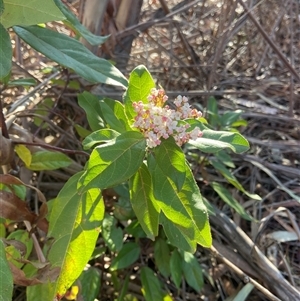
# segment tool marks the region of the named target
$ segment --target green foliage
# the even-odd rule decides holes
[[[27,282],[28,287],[26,292],[28,301],[41,300],[49,301],[60,300],[67,294],[77,294],[78,282],[82,288],[80,293],[84,300],[93,300],[99,296],[101,276],[97,268],[87,267],[87,263],[103,255],[110,256],[110,269],[117,294],[117,300],[137,300],[127,292],[130,280],[129,273],[120,281],[117,273],[135,268],[141,278],[143,295],[147,301],[173,300],[162,288],[159,277],[170,278],[178,289],[183,280],[198,293],[203,287],[202,269],[194,254],[198,245],[209,248],[212,243],[208,213],[214,214],[208,201],[202,196],[187,159],[194,152],[207,155],[201,157],[204,163],[212,166],[234,187],[253,199],[260,199],[255,195],[248,193],[233,175],[231,169],[235,167],[229,152],[242,153],[249,148],[248,142],[238,131],[238,127],[247,123],[240,118],[241,111],[227,112],[220,116],[215,98],[209,99],[207,115],[208,122],[203,118],[189,118],[180,121],[180,125],[187,125],[189,132],[198,127],[203,133],[202,137],[190,141],[183,147],[178,146],[173,136],[162,138],[158,146],[150,148],[144,131],[137,128],[134,123],[137,114],[132,104],[141,101],[144,105],[149,103],[148,95],[155,86],[155,82],[148,70],[142,65],[135,68],[131,73],[128,81],[121,72],[106,60],[96,57],[78,41],[79,35],[93,45],[99,45],[108,38],[92,35],[60,1],[32,1],[25,6],[21,0],[0,1],[0,13],[5,7],[1,17],[0,30],[2,53],[0,60],[0,78],[7,86],[18,85],[25,87],[36,85],[34,81],[26,79],[10,80],[12,50],[9,35],[5,28],[12,27],[15,33],[33,48],[60,65],[66,67],[92,83],[101,83],[120,86],[126,89],[122,102],[111,99],[98,97],[86,91],[78,95],[78,103],[86,113],[91,131],[74,124],[77,131],[83,139],[82,144],[84,149],[91,153],[83,169],[68,180],[54,200],[46,204],[41,192],[35,189],[42,204],[39,214],[32,213],[24,202],[27,186],[12,176],[9,182],[3,180],[0,190],[13,198],[15,204],[21,204],[20,212],[25,211],[36,227],[50,225],[42,248],[37,250],[45,257],[45,262],[21,261],[32,256],[33,242],[26,231],[16,231],[6,237],[7,241],[13,238],[26,248],[26,252],[21,254],[20,249],[14,245],[4,246],[0,241],[0,272],[6,275],[4,284],[0,284],[0,296],[12,296],[12,276],[9,265],[21,273]],[[67,167],[72,161],[66,154],[47,150],[35,150],[18,143],[14,149],[28,170],[40,171]],[[217,182],[209,183],[222,199],[244,218],[253,220],[225,187]],[[61,19],[77,33],[75,39],[35,24]],[[135,264],[144,255],[142,245],[146,240],[154,249],[155,272],[146,266],[136,269]],[[108,190],[117,194],[110,201],[114,204],[106,210],[103,199]],[[42,111],[38,108],[34,122],[39,127],[42,123]],[[7,234],[2,220],[0,226],[1,237]],[[44,278],[40,277],[42,263],[43,269]],[[56,86],[67,83],[55,81]],[[96,245],[100,240],[103,245]]]
[[[0,43],[1,47],[0,64],[0,80],[8,75],[11,69],[12,65],[12,48],[10,40],[10,37],[7,31],[0,22]]]
[[[0,285],[0,299],[1,301],[5,301],[12,300],[13,286],[13,278],[10,269],[9,264],[6,258],[6,253],[3,242],[0,238],[0,280],[1,278]]]
[[[4,11],[0,18],[0,22],[7,28],[17,25],[31,25],[53,21],[62,20],[66,18],[64,16],[55,4],[53,0],[44,0],[42,1],[38,0],[34,0],[25,2],[22,0],[3,0],[4,7]]]
[[[125,87],[127,86],[127,81],[120,71],[114,67],[111,63],[94,55],[78,41],[72,38],[42,27],[36,26],[14,26],[14,30],[18,36],[35,49],[54,61],[75,71],[76,73],[92,83],[103,83],[113,85],[119,85]]]

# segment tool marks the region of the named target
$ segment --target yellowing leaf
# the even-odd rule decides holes
[[[15,148],[16,153],[17,153],[21,160],[25,163],[26,167],[30,166],[32,160],[32,156],[30,150],[24,145],[16,145]]]

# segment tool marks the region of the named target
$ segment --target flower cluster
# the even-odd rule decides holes
[[[152,89],[148,99],[149,103],[144,103],[141,101],[137,102],[133,102],[133,108],[137,114],[135,117],[134,127],[138,128],[144,135],[147,139],[147,147],[152,148],[158,146],[161,142],[161,138],[167,139],[169,136],[173,136],[177,144],[180,146],[187,142],[190,139],[194,140],[202,136],[202,133],[198,127],[195,127],[192,131],[187,131],[190,126],[188,123],[184,122],[185,119],[190,118],[197,118],[202,116],[201,112],[191,108],[186,97],[179,96],[175,99],[174,103],[176,107],[176,110],[171,109],[168,105],[164,105],[168,99],[163,89]]]

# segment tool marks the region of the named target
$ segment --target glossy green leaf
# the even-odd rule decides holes
[[[258,201],[262,199],[261,198],[260,196],[256,194],[252,194],[246,191],[243,186],[239,182],[236,178],[226,167],[222,162],[214,160],[210,160],[210,162],[216,170],[218,170],[227,181],[239,190],[248,196],[248,197]]]
[[[84,92],[78,95],[78,102],[81,107],[85,110],[88,121],[90,128],[94,131],[105,128],[104,127],[104,121],[102,116],[103,116],[100,105],[100,101],[98,97],[86,91],[84,91]]]
[[[153,182],[154,195],[157,201],[156,201],[166,217],[173,223],[181,227],[180,231],[186,231],[184,234],[188,236],[189,239],[200,244],[205,247],[209,247],[211,244],[211,236],[206,207],[205,207],[198,187],[189,166],[186,163],[186,177],[182,189],[178,191],[173,181],[165,175],[165,173],[157,163],[153,155],[148,155],[148,166]]]
[[[176,143],[173,137],[166,140],[164,139],[159,146],[155,147],[153,153],[155,157],[156,162],[164,173],[166,177],[170,178],[175,184],[178,190],[180,191],[185,181],[186,173],[185,156],[182,150]]]
[[[139,257],[141,250],[138,244],[134,242],[130,242],[125,244],[124,243],[123,247],[116,257],[112,260],[110,268],[112,271],[125,268],[136,262]]]
[[[160,238],[159,238],[155,241],[154,250],[154,255],[155,263],[157,267],[160,272],[164,277],[168,278],[170,274],[170,251],[169,246],[165,240]]]
[[[68,156],[62,153],[44,150],[32,154],[31,162],[29,166],[26,166],[28,169],[37,171],[42,170],[54,170],[60,168],[66,167],[70,165],[72,161]]]
[[[115,131],[116,130],[108,129],[101,129],[92,133],[85,138],[82,143],[84,149],[90,149],[96,145],[97,144],[108,142],[108,141],[113,140],[118,136],[121,134]]]
[[[77,190],[77,183],[82,173],[78,173],[71,177],[62,189],[53,204],[49,221],[49,228],[48,237],[53,240],[48,255],[48,259],[53,267],[60,267],[61,271],[57,282],[34,286],[30,293],[33,297],[35,295],[34,288],[43,295],[44,301],[53,301],[55,296],[63,296],[66,291],[80,275],[91,256],[93,252],[100,230],[99,228],[104,215],[104,206],[100,189],[91,189],[84,193],[79,194]]]
[[[215,191],[217,192],[221,199],[237,212],[240,216],[247,220],[252,221],[254,220],[252,216],[246,212],[246,211],[243,206],[239,204],[239,203],[225,187],[219,183],[215,182],[210,183],[210,184]]]
[[[4,12],[0,18],[0,22],[7,28],[16,25],[33,25],[52,21],[56,21],[65,19],[64,15],[60,11],[52,0],[42,0],[44,1],[36,0],[27,1],[19,0],[3,0],[5,8]]]
[[[142,288],[142,292],[146,301],[163,301],[164,297],[164,294],[162,290],[161,285],[157,277],[154,273],[150,268],[144,266],[144,267],[141,268],[141,276]]]
[[[202,288],[204,283],[203,278],[202,268],[197,260],[194,255],[188,252],[183,252],[182,254],[183,260],[182,264],[184,276],[188,284],[199,293]]]
[[[101,109],[105,120],[108,126],[112,129],[120,133],[125,132],[131,130],[125,111],[124,105],[120,102],[116,100],[108,99],[104,99],[104,100],[100,102]]]
[[[214,153],[224,149],[230,149],[236,153],[241,153],[247,151],[249,148],[249,143],[241,134],[237,133],[222,131],[215,131],[204,128],[202,137],[195,140],[191,140],[187,143],[197,148],[206,153]]]
[[[7,301],[12,300],[13,290],[13,277],[8,263],[6,258],[6,254],[3,242],[0,238],[0,280],[1,278],[0,285],[0,301]]]
[[[130,180],[131,201],[133,209],[141,225],[148,237],[153,240],[158,233],[158,229],[159,213],[160,210],[154,198],[152,188],[152,182],[150,174],[146,165],[142,164],[141,166],[135,174]]]
[[[83,298],[84,301],[94,301],[97,297],[99,295],[100,289],[101,277],[100,273],[98,269],[93,267],[90,267],[90,268],[82,273],[79,279],[81,283],[81,294]]]
[[[115,251],[119,252],[122,248],[123,244],[123,233],[122,229],[116,226],[117,222],[115,218],[109,214],[105,214],[105,216],[102,222],[102,236],[107,246],[111,251]]]
[[[178,290],[180,287],[183,275],[182,262],[183,261],[181,256],[178,251],[178,250],[175,249],[172,253],[170,259],[170,268],[171,278]]]
[[[135,68],[131,73],[129,79],[129,85],[127,90],[125,93],[124,98],[125,110],[128,117],[131,120],[136,114],[131,103],[141,101],[144,103],[148,102],[147,98],[152,88],[155,88],[155,84],[153,79],[151,75],[145,66],[141,65]]]
[[[9,74],[11,70],[12,64],[12,48],[11,43],[10,36],[6,29],[5,29],[1,23],[0,24],[0,43],[1,47],[0,64],[0,80],[1,80]]]
[[[146,144],[144,136],[141,133],[133,131],[128,131],[130,132],[123,133],[115,139],[113,143],[109,143],[98,146],[94,149],[87,164],[87,169],[80,180],[80,186],[85,186],[84,190],[94,187],[102,189],[115,186],[127,180],[135,173],[142,164],[145,154]]]
[[[67,19],[67,21],[63,21],[68,24],[70,24],[72,28],[88,41],[91,45],[99,45],[104,43],[108,38],[108,36],[97,36],[91,33],[86,27],[82,25],[74,14],[59,0],[54,0],[55,3]]]
[[[115,85],[125,87],[127,86],[127,81],[123,74],[107,60],[97,57],[92,53],[78,41],[73,38],[67,36],[51,30],[37,26],[30,26],[24,27],[14,26],[14,30],[18,36],[35,49],[54,61],[75,71],[76,73],[92,83],[103,83],[111,85]]]

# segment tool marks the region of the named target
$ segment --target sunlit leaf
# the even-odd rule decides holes
[[[247,151],[249,148],[249,143],[241,134],[237,133],[222,131],[215,131],[207,129],[203,129],[203,136],[195,140],[191,140],[187,143],[197,148],[206,153],[214,153],[224,149],[229,149],[236,153],[241,153]]]
[[[211,244],[211,237],[208,219],[207,211],[205,207],[198,187],[191,171],[186,163],[186,177],[182,189],[178,191],[174,182],[169,179],[161,168],[156,162],[156,160],[152,155],[148,155],[148,166],[153,182],[154,195],[157,201],[156,202],[163,212],[164,214],[171,222],[180,227],[180,231],[186,231],[183,234],[193,241],[198,243],[208,248]]]
[[[102,189],[115,186],[129,179],[138,169],[141,165],[145,155],[146,144],[144,136],[141,133],[133,131],[127,131],[129,132],[123,133],[112,142],[98,146],[94,149],[91,155],[85,172],[80,181],[80,186],[85,186],[84,190],[95,187]]]
[[[72,161],[68,156],[62,153],[44,150],[43,151],[39,151],[32,154],[31,162],[29,166],[26,168],[37,171],[42,170],[54,170],[60,168],[66,167],[70,165]]]
[[[101,129],[96,131],[95,131],[86,137],[82,142],[84,149],[89,149],[93,147],[94,145],[106,142],[112,140],[113,140],[118,136],[121,134],[115,131],[116,130],[108,129]]]
[[[128,88],[125,93],[124,98],[125,110],[127,115],[129,119],[132,119],[136,114],[131,103],[141,101],[144,103],[148,102],[147,98],[152,88],[155,88],[155,84],[153,79],[151,75],[145,66],[139,64],[131,73],[129,79],[129,84]]]
[[[52,209],[49,222],[49,231],[48,235],[53,241],[49,251],[48,258],[52,266],[61,268],[61,272],[58,279],[54,283],[50,283],[36,286],[30,290],[30,294],[34,296],[35,290],[43,295],[44,301],[53,301],[55,296],[63,296],[66,292],[80,275],[83,269],[92,255],[99,233],[99,228],[104,215],[104,206],[100,189],[91,189],[80,195],[77,190],[77,183],[82,173],[78,173],[69,179],[55,200]]]
[[[76,73],[92,83],[103,83],[111,85],[115,85],[125,87],[127,86],[127,81],[121,72],[108,61],[98,57],[91,52],[78,41],[66,35],[44,28],[37,26],[28,26],[24,27],[14,26],[14,30],[19,37],[32,47],[54,61],[63,66],[73,69]]]
[[[57,7],[53,1],[54,0],[42,0],[44,1],[36,0],[27,1],[19,0],[3,0],[5,8],[4,12],[0,18],[0,22],[7,28],[16,25],[33,25],[57,20],[56,21],[65,19],[65,17]]]

